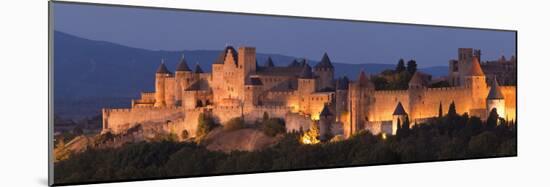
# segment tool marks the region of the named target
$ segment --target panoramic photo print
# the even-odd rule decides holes
[[[360,166],[517,156],[517,78],[516,31],[418,25],[216,12],[55,2],[50,5],[50,26],[52,88],[53,128],[51,158],[54,184],[58,185],[235,174]]]

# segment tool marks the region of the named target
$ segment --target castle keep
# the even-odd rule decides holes
[[[461,114],[466,113],[484,119],[494,107],[501,118],[515,121],[516,103],[516,86],[500,86],[499,82],[508,83],[516,80],[509,80],[497,71],[500,67],[498,62],[487,62],[485,66],[492,69],[486,70],[480,63],[480,50],[459,49],[459,59],[450,61],[450,67],[448,79],[452,86],[440,88],[429,88],[431,76],[417,71],[411,79],[407,90],[376,90],[373,83],[365,72],[361,72],[358,79],[353,81],[346,77],[334,78],[334,67],[328,55],[324,54],[320,62],[312,67],[304,60],[295,60],[287,66],[276,66],[270,57],[264,65],[258,65],[256,59],[256,49],[252,47],[241,47],[237,49],[227,46],[212,65],[212,72],[204,72],[198,64],[192,69],[183,57],[173,73],[162,62],[155,73],[155,91],[141,93],[141,98],[132,101],[132,107],[127,109],[102,109],[104,132],[120,133],[138,124],[145,125],[151,128],[180,135],[184,131],[194,136],[198,123],[199,113],[207,113],[222,124],[235,117],[243,117],[248,123],[260,120],[265,112],[271,117],[279,117],[285,120],[287,131],[307,130],[312,125],[319,125],[322,140],[328,134],[340,134],[347,137],[365,128],[375,134],[382,133],[395,134],[398,121],[408,118],[413,125],[438,116],[440,107],[443,106],[444,112],[453,101],[456,105],[456,111]],[[502,66],[509,66],[505,60]],[[489,76],[485,71],[492,72]]]

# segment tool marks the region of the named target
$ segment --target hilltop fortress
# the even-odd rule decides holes
[[[192,70],[183,57],[173,74],[162,62],[155,75],[155,92],[141,92],[141,98],[132,101],[132,107],[125,109],[112,109],[106,108],[102,110],[103,124],[103,132],[121,133],[139,124],[155,130],[175,134],[181,137],[184,133],[193,137],[197,128],[199,114],[206,113],[222,124],[235,117],[243,117],[246,122],[252,123],[258,120],[266,113],[271,117],[284,118],[287,131],[307,130],[312,125],[319,125],[321,140],[326,139],[328,134],[349,136],[365,128],[375,134],[382,133],[395,134],[398,121],[408,117],[413,125],[438,116],[440,107],[445,111],[453,101],[456,105],[456,111],[460,114],[465,113],[485,119],[494,107],[501,118],[516,120],[516,86],[500,86],[498,82],[515,85],[515,72],[511,75],[505,75],[513,62],[515,68],[515,59],[480,64],[480,51],[469,49],[459,49],[459,59],[449,61],[449,75],[447,79],[452,86],[440,88],[429,88],[431,76],[417,71],[411,79],[407,90],[376,90],[373,83],[365,72],[361,72],[358,79],[353,81],[346,77],[334,78],[334,68],[326,52],[319,63],[312,67],[304,60],[295,60],[285,67],[275,66],[270,57],[263,66],[257,64],[255,47],[241,47],[237,50],[228,45],[212,65],[212,72],[204,72],[198,64]],[[487,75],[483,72],[492,72]]]

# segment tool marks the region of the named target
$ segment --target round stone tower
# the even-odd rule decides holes
[[[497,113],[499,117],[504,117],[506,116],[505,105],[505,99],[500,89],[497,79],[495,78],[492,83],[489,93],[486,99],[487,99],[486,103],[487,107],[487,114],[488,116],[492,109],[496,109]]]
[[[333,114],[331,113],[327,104],[325,104],[319,116],[319,130],[320,141],[324,142],[330,140],[331,132],[331,125],[334,118]]]
[[[322,58],[320,62],[314,67],[314,72],[319,78],[319,84],[318,84],[316,89],[318,90],[327,89],[333,89],[334,87],[333,83],[334,79],[334,68],[327,54],[328,53],[324,53]]]
[[[392,123],[392,130],[391,134],[393,135],[397,135],[396,134],[398,127],[403,125],[408,115],[403,107],[401,102],[398,102],[398,103],[392,115],[393,116]]]
[[[187,62],[184,56],[182,55],[181,59],[176,69],[176,73],[175,74],[176,80],[175,97],[176,103],[175,101],[176,106],[183,106],[183,101],[185,97],[183,95],[183,91],[189,86],[193,79],[193,74],[187,63]]]
[[[154,106],[157,107],[162,107],[166,106],[165,97],[165,78],[170,77],[172,73],[166,68],[164,61],[162,58],[161,63],[156,72],[155,81],[155,102]]]

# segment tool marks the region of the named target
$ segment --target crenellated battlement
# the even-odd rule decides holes
[[[387,129],[389,121],[393,121],[393,114],[399,102],[412,121],[438,115],[440,104],[444,109],[454,102],[458,113],[467,113],[480,116],[486,106],[486,98],[490,88],[483,84],[485,79],[476,73],[476,78],[469,77],[470,83],[462,85],[449,82],[455,87],[425,88],[430,82],[422,77],[416,79],[408,90],[375,90],[374,85],[370,78],[362,72],[357,80],[347,80],[346,87],[335,88],[335,80],[328,56],[324,57],[321,66],[316,66],[313,72],[307,62],[296,61],[285,67],[279,67],[272,65],[257,69],[255,47],[242,47],[238,49],[228,46],[212,66],[212,72],[203,72],[198,64],[193,71],[184,64],[184,70],[180,70],[180,76],[172,76],[165,66],[163,72],[156,72],[155,92],[141,92],[141,98],[132,100],[132,108],[102,108],[104,128],[119,131],[139,123],[158,124],[166,125],[172,131],[179,132],[183,129],[188,130],[196,129],[198,116],[206,111],[222,124],[230,119],[243,116],[246,122],[254,122],[262,117],[265,112],[271,117],[285,118],[291,129],[299,129],[307,126],[312,119],[317,119],[327,103],[343,126],[352,124],[357,126],[348,129],[377,125],[377,131],[393,132]],[[506,119],[515,119],[516,86],[500,86],[505,99]],[[463,81],[463,77],[452,81],[458,82]],[[296,116],[290,114],[302,114],[305,116]],[[342,95],[341,92],[350,92]],[[186,72],[183,77],[181,72]],[[249,89],[251,85],[255,89]],[[364,91],[359,95],[358,91]]]
[[[452,91],[463,90],[466,88],[462,87],[440,87],[438,88],[426,88],[426,91]]]
[[[404,94],[408,93],[409,90],[377,90],[373,93],[378,94]]]

